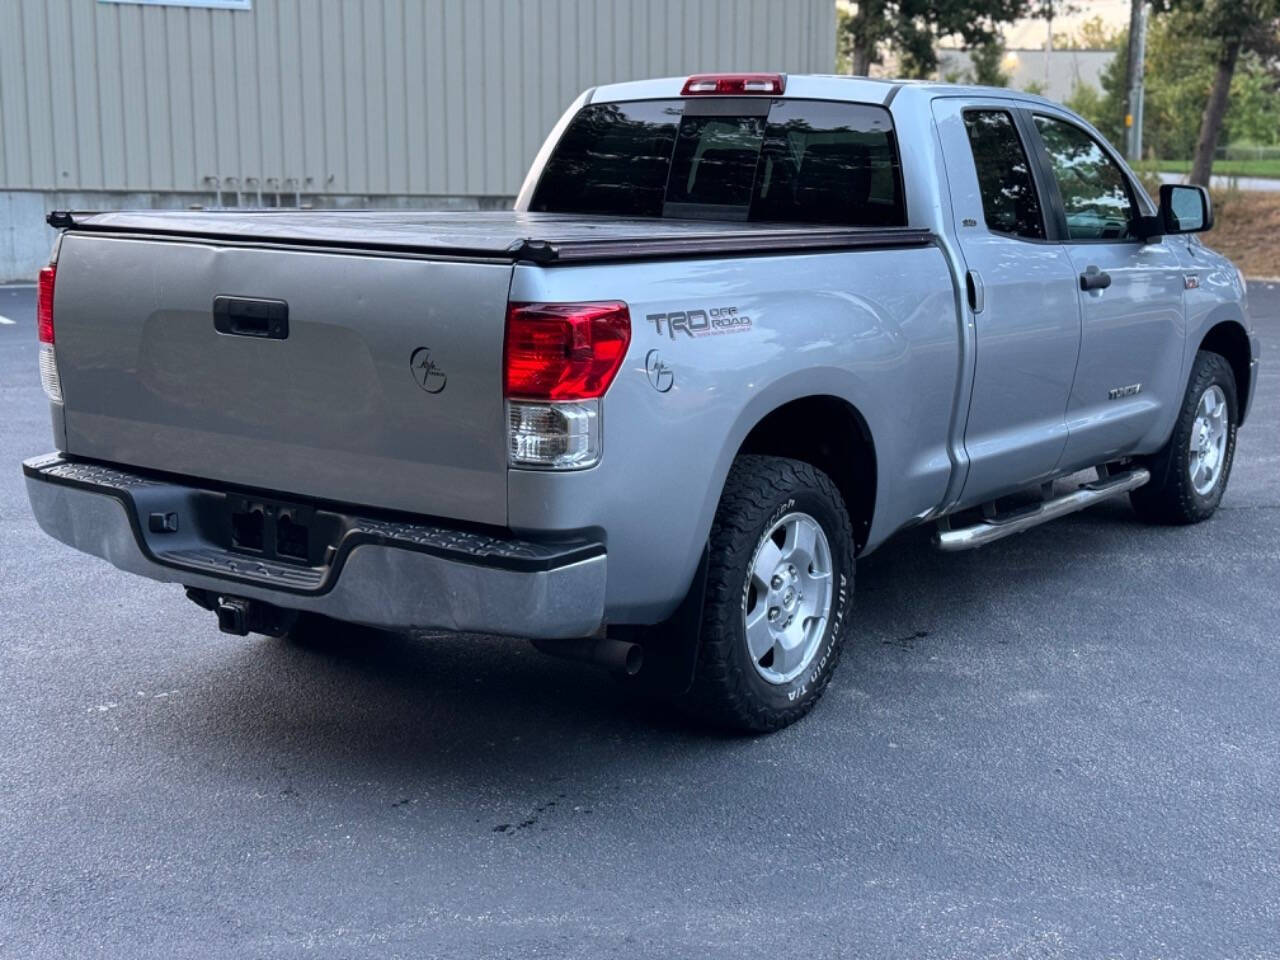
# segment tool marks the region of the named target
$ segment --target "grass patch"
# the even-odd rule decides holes
[[[1207,246],[1227,256],[1250,277],[1280,277],[1280,191],[1266,191],[1212,190],[1215,216],[1215,228],[1201,236]]]
[[[1216,160],[1211,173],[1216,176],[1241,177],[1259,177],[1280,178],[1280,158],[1265,158],[1267,159]],[[1188,160],[1177,161],[1171,160],[1161,160],[1154,163],[1155,168],[1162,172],[1186,174],[1190,172],[1192,163]]]

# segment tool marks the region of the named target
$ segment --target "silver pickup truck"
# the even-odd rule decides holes
[[[854,562],[906,526],[936,524],[942,550],[971,548],[1126,492],[1141,517],[1165,524],[1205,520],[1221,501],[1256,379],[1257,350],[1238,270],[1191,235],[1213,225],[1208,195],[1197,187],[1163,186],[1158,207],[1098,132],[1059,105],[1008,90],[832,77],[749,74],[663,79],[598,87],[580,95],[547,138],[510,213],[266,211],[54,213],[55,257],[39,277],[40,372],[50,399],[56,452],[23,464],[32,509],[48,534],[131,572],[180,585],[228,631],[306,636],[354,625],[485,632],[527,637],[547,652],[594,661],[729,728],[770,731],[801,717],[823,692],[854,622]]]

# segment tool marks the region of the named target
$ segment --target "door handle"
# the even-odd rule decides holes
[[[1101,290],[1108,288],[1112,282],[1111,274],[1101,270],[1095,265],[1090,265],[1080,276],[1080,287],[1082,291]]]
[[[981,313],[984,308],[984,289],[980,275],[975,270],[969,270],[966,274],[966,293],[970,308],[975,315]]]
[[[226,296],[216,296],[213,302],[213,316],[215,329],[223,334],[270,339],[286,339],[289,333],[288,320],[288,305],[286,301]]]

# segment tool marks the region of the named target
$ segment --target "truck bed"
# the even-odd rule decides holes
[[[506,430],[503,393],[504,324],[515,264],[547,266],[605,260],[622,269],[632,259],[706,258],[926,245],[932,237],[924,230],[775,226],[728,222],[648,220],[508,212],[334,211],[152,211],[53,215],[50,221],[64,227],[56,281],[57,362],[62,385],[65,452],[74,457],[325,501],[501,526],[508,524]],[[239,330],[234,311],[250,326]]]
[[[756,222],[626,218],[508,211],[439,212],[414,210],[254,211],[214,211],[56,212],[49,216],[50,225],[80,231],[243,244],[369,251],[400,255],[548,264],[620,259],[774,253],[790,251],[921,245],[932,241],[930,231],[907,227],[878,228],[782,225]]]

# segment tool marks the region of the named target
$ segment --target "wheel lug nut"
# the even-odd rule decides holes
[[[768,609],[767,616],[769,621],[776,621],[781,613],[778,607],[771,607]]]
[[[776,574],[772,577],[771,586],[775,589],[779,589],[783,584],[783,580],[782,575]]]

